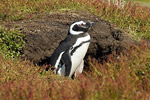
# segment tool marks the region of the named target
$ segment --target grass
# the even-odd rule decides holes
[[[150,1],[148,0],[131,0],[133,1],[135,2],[133,3],[139,3],[140,5],[150,7]],[[124,0],[129,2],[130,0]]]
[[[102,63],[104,64],[98,63],[97,59],[91,59],[89,56],[88,62],[89,66],[89,70],[85,71],[84,70],[84,74],[74,80],[68,78],[62,77],[55,75],[51,72],[47,72],[43,69],[33,65],[32,63],[25,61],[21,61],[10,59],[5,59],[4,55],[0,55],[0,89],[0,100],[24,100],[28,99],[33,100],[59,100],[115,100],[121,99],[132,100],[146,100],[150,99],[150,83],[149,85],[150,79],[150,63],[149,65],[150,59],[150,48],[147,44],[143,42],[141,47],[136,46],[132,47],[129,51],[125,53],[120,55],[118,60],[114,53],[108,57],[108,61]]]
[[[25,19],[31,18],[33,16],[31,15],[38,14],[47,12],[51,12],[53,10],[64,9],[62,8],[69,9],[73,9],[74,7],[77,8],[81,9],[82,7],[82,6],[76,3],[77,4],[75,4],[69,0],[65,1],[61,0],[57,1],[59,0],[41,0],[43,1],[37,0],[13,0],[9,1],[7,0],[3,0],[1,1],[0,2],[0,16],[1,20],[8,21],[15,21]]]
[[[106,20],[111,22],[115,24],[121,28],[125,30],[129,33],[140,39],[143,38],[150,38],[150,19],[149,14],[150,16],[150,11],[148,7],[141,6],[138,4],[136,4],[129,2],[125,4],[124,8],[117,7],[117,6],[111,3],[109,6],[107,2],[103,2],[103,0],[59,0],[41,0],[43,1],[37,0],[10,0],[12,1],[2,0],[4,1],[0,1],[0,17],[1,21],[15,21],[19,20],[32,18],[35,14],[45,13],[55,11],[64,11],[59,9],[68,9],[73,10],[71,9],[80,10],[88,10],[88,11],[97,15]]]
[[[145,2],[150,2],[149,0],[133,0],[132,1],[136,1]],[[124,1],[130,1],[132,0],[126,0]]]
[[[142,2],[144,1],[135,1],[138,3],[144,6],[150,7],[150,2],[148,1]]]
[[[109,55],[107,62],[100,63],[95,59],[89,57],[87,63],[88,63],[87,70],[79,77],[74,80],[72,80],[66,77],[62,77],[55,75],[49,71],[48,72],[44,70],[45,66],[41,67],[33,65],[31,62],[25,61],[21,61],[17,58],[6,58],[7,54],[0,54],[0,100],[27,100],[25,99],[34,100],[52,100],[115,100],[149,100],[150,98],[150,63],[150,46],[148,42],[141,42],[141,43],[132,47],[127,51],[120,54],[120,56],[116,57],[116,54]],[[61,9],[80,10],[85,10],[97,15],[102,18],[115,24],[125,31],[139,38],[150,39],[150,16],[150,8],[141,6],[140,5],[129,2],[122,8],[119,7],[113,4],[110,5],[106,2],[102,2],[102,0],[41,0],[0,0],[0,18],[1,22],[6,21],[10,21],[27,20],[39,14],[47,13],[55,11],[64,11]],[[10,41],[13,39],[11,37],[15,36],[13,40],[17,40],[19,35],[14,35],[19,31],[13,30],[9,30],[1,28],[0,35],[4,37],[1,47],[7,48],[8,53],[10,50],[9,45],[5,44],[10,44],[14,42],[5,42]],[[12,47],[18,48],[22,47],[20,45],[25,43],[18,42],[20,43],[18,44],[15,42]],[[13,49],[14,53],[19,50]],[[22,40],[22,36],[20,39]]]

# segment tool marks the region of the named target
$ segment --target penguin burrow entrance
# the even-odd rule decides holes
[[[110,23],[101,19],[97,16],[90,14],[91,13],[79,12],[74,13],[72,12],[66,12],[62,13],[55,13],[47,14],[37,17],[39,18],[34,18],[26,21],[22,21],[7,23],[3,24],[7,27],[13,27],[23,31],[21,32],[27,34],[26,39],[26,45],[23,51],[23,53],[28,60],[32,61],[37,64],[41,63],[45,63],[45,59],[51,56],[56,47],[60,44],[58,43],[63,40],[66,36],[67,35],[69,26],[72,22],[82,20],[95,22],[93,27],[90,29],[88,33],[89,33],[91,37],[91,41],[86,57],[89,55],[96,58],[102,59],[106,58],[108,54],[110,54],[114,51],[120,51],[126,48],[126,43],[132,43],[133,41],[130,37],[118,29],[114,28]]]

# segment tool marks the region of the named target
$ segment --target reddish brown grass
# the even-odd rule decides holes
[[[0,64],[1,65],[0,70],[1,75],[0,76],[0,96],[1,100],[18,100],[22,99],[35,100],[43,100],[41,99],[48,100],[50,99],[55,100],[93,100],[91,99],[98,100],[100,99],[105,100],[120,99],[141,100],[150,99],[149,91],[150,93],[150,63],[149,65],[150,59],[149,53],[150,48],[149,44],[141,43],[142,46],[134,46],[128,51],[120,55],[118,60],[115,54],[109,56],[108,62],[103,62],[103,64],[99,63],[96,59],[89,57],[88,61],[89,65],[89,70],[85,72],[79,77],[74,80],[56,75],[49,71],[47,72],[43,69],[42,69],[37,66],[35,66],[29,62],[25,61],[21,62],[19,61],[15,61],[11,59],[7,60],[1,55]]]

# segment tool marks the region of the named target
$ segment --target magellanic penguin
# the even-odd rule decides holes
[[[83,60],[85,56],[89,46],[90,42],[90,36],[87,32],[91,26],[92,26],[94,22],[77,21],[77,22],[72,23],[70,27],[69,26],[68,34],[64,40],[60,42],[59,46],[57,47],[52,55],[49,63],[53,66],[55,67],[55,73],[60,75],[63,76],[67,76],[72,77],[72,76],[75,72],[75,76],[80,73],[82,73],[84,64],[84,60]]]

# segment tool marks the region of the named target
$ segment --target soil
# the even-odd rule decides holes
[[[44,14],[41,16],[28,20],[19,21],[3,23],[2,25],[9,28],[14,28],[18,29],[23,33],[27,34],[26,39],[25,37],[26,42],[26,46],[23,50],[24,57],[29,60],[32,61],[37,64],[41,63],[45,63],[46,59],[50,57],[55,49],[59,44],[59,42],[63,40],[66,36],[67,35],[69,26],[72,22],[82,20],[95,22],[93,27],[90,29],[88,33],[90,34],[92,40],[87,53],[86,57],[89,56],[89,55],[98,59],[104,59],[108,57],[106,56],[110,54],[114,51],[120,52],[126,49],[126,43],[131,44],[129,43],[134,43],[133,42],[132,38],[118,29],[113,27],[110,23],[101,19],[97,16],[86,12],[71,12],[65,11],[67,12],[59,13],[54,13]]]

